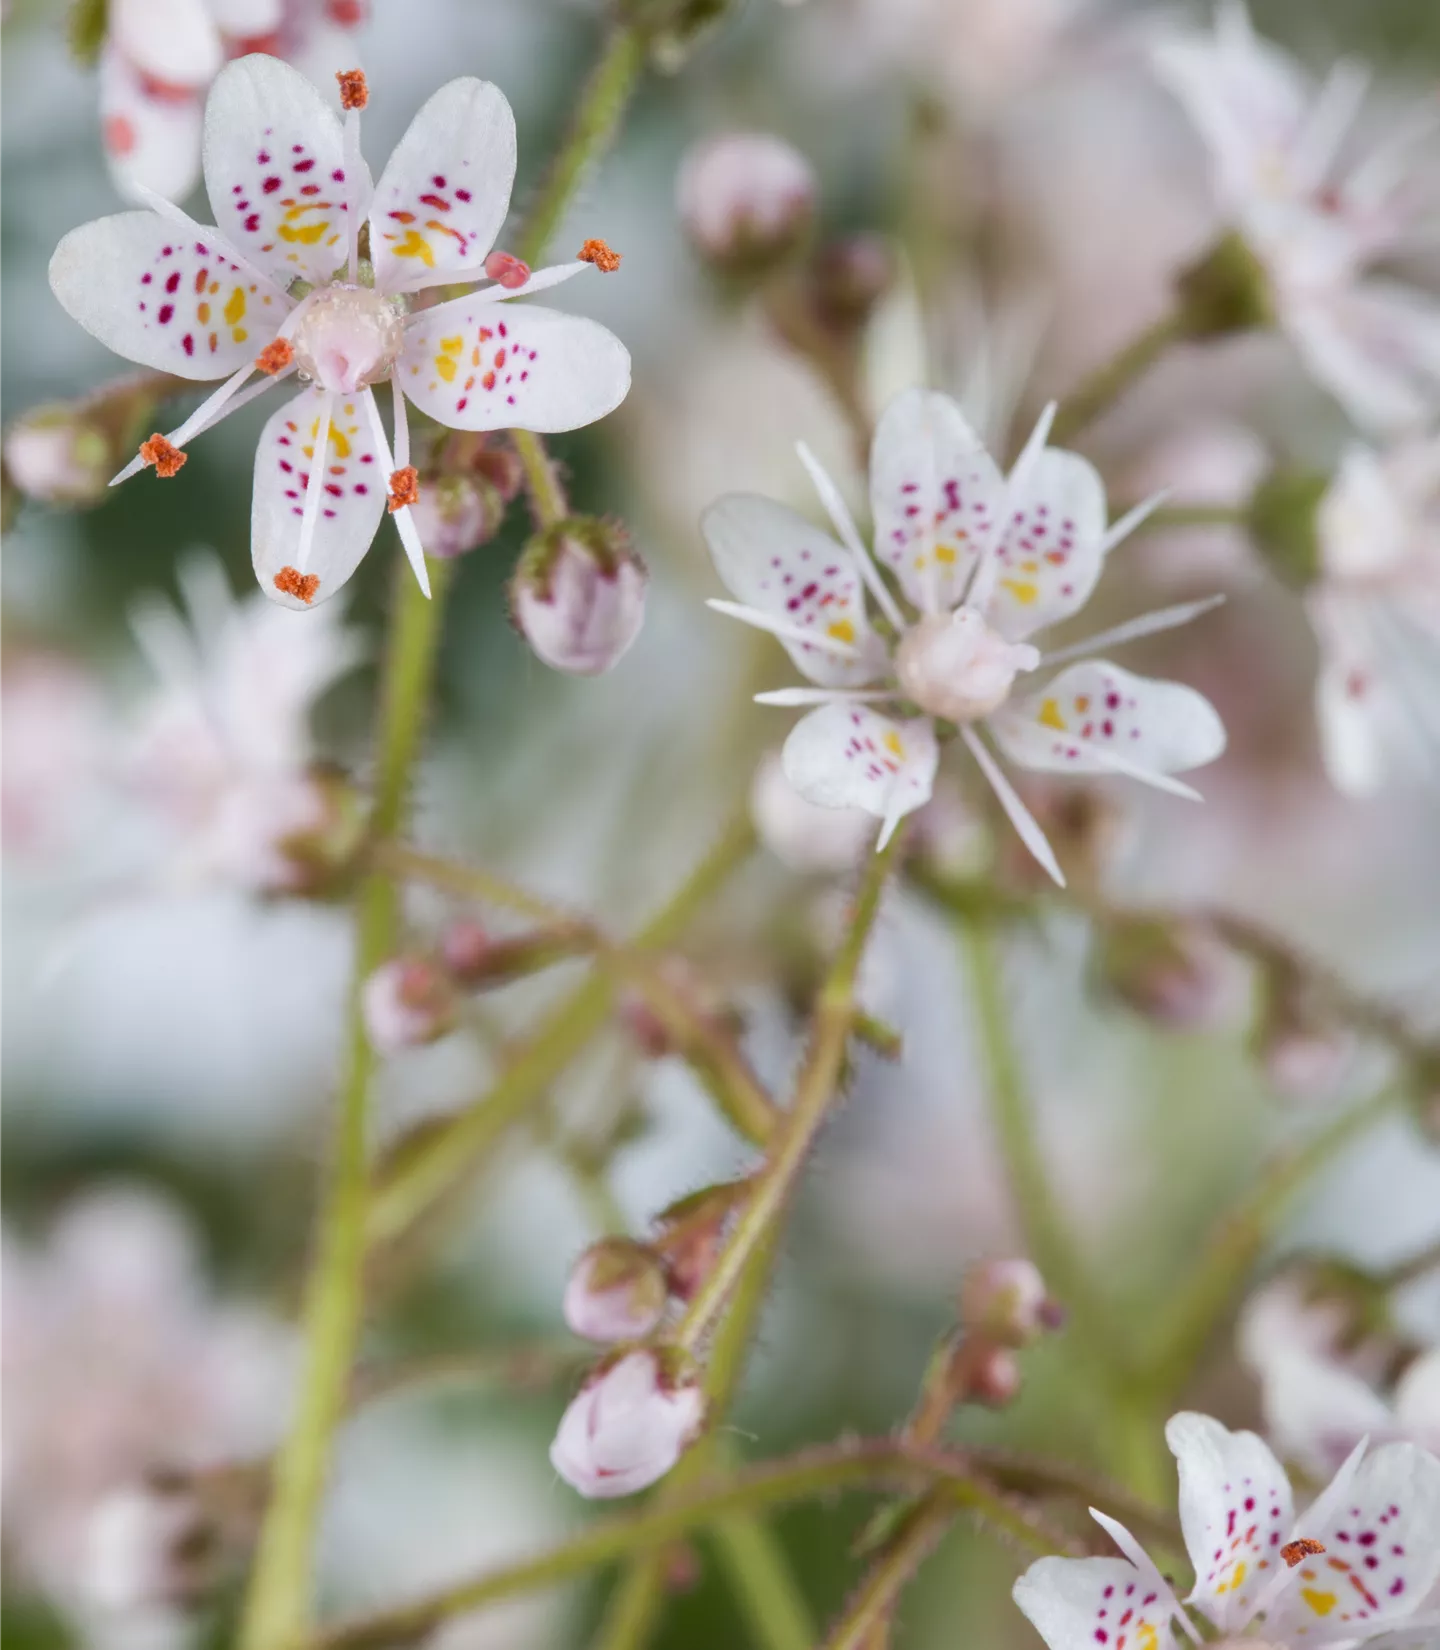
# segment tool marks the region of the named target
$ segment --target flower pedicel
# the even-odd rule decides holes
[[[517,157],[513,114],[496,86],[470,77],[450,81],[421,109],[374,187],[360,152],[359,115],[369,96],[360,71],[339,75],[344,126],[304,76],[277,59],[256,54],[231,63],[214,82],[206,111],[204,167],[217,227],[197,224],[163,198],[144,192],[152,210],[120,214],[82,226],[63,238],[50,264],[51,287],[73,318],[118,354],[185,379],[226,381],[176,429],[150,438],[117,481],[151,463],[163,477],[180,470],[189,440],[279,380],[296,373],[307,386],[270,417],[256,456],[251,552],[259,583],[271,598],[297,608],[334,595],[356,569],[389,506],[421,587],[429,593],[423,551],[411,511],[419,493],[410,460],[405,398],[452,429],[566,431],[592,422],[616,408],[629,389],[630,361],[623,344],[596,322],[535,306],[501,310],[495,305],[619,261],[603,243],[588,243],[579,260],[519,276],[518,260],[490,250],[507,213]],[[410,312],[412,295],[487,278],[492,282],[459,298]],[[372,387],[389,381],[395,402],[393,450]],[[369,259],[360,260],[361,226],[369,227]]]

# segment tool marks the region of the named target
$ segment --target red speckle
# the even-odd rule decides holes
[[[247,232],[255,233],[259,230],[260,222],[260,218],[259,214],[250,214],[244,221],[244,227]]]
[[[180,282],[180,272],[177,270],[171,273],[167,279],[165,285],[165,289],[167,293],[174,294],[178,289]]]
[[[314,168],[315,162],[313,158],[309,158],[294,163],[292,170],[297,173],[306,173]]]
[[[442,189],[446,187],[446,179],[441,175],[433,175],[432,182],[437,189]]]
[[[301,185],[300,194],[307,196],[312,196],[320,193],[320,186],[313,184]]]
[[[467,190],[461,189],[457,189],[455,193],[458,199],[468,203],[472,198],[471,193]]]
[[[150,272],[145,272],[141,278],[141,284],[148,285],[152,283],[153,277]]]
[[[160,308],[157,319],[162,324],[168,324],[173,317],[174,311],[174,306],[170,304],[166,304]]]
[[[462,411],[468,405],[468,397],[461,397],[457,403],[457,411]]]
[[[274,193],[281,186],[281,179],[276,176],[270,176],[263,181],[262,188],[264,193],[269,194]]]
[[[428,193],[419,197],[421,202],[437,210],[450,211],[450,203],[439,196],[432,193]]]
[[[186,333],[182,339],[182,345],[187,356],[193,355],[194,351],[194,340],[192,334]]]
[[[483,376],[482,381],[483,387],[487,390],[493,390],[496,382],[496,374],[492,371],[487,371]]]
[[[195,290],[197,294],[204,294],[206,284],[208,277],[208,270],[202,267],[197,273],[195,280]]]
[[[127,117],[120,115],[112,115],[105,120],[103,130],[103,138],[105,146],[112,154],[123,156],[132,152],[136,146],[138,138],[134,125]]]

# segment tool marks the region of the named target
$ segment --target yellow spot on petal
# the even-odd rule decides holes
[[[444,356],[435,356],[435,363],[436,371],[447,382],[453,382],[457,374],[457,363],[452,357]]]
[[[1091,700],[1089,694],[1082,694],[1076,696],[1075,707],[1078,713],[1082,714],[1088,710]]]
[[[1058,702],[1055,698],[1051,697],[1044,700],[1038,715],[1038,721],[1043,725],[1061,732],[1066,731],[1066,724],[1059,710]]]
[[[247,341],[249,334],[244,328],[234,328],[232,331],[232,338],[235,343],[242,343]]]
[[[209,323],[211,311],[210,305],[206,302],[202,301],[197,307],[197,318],[200,324],[204,325]]]
[[[1337,1595],[1332,1592],[1324,1592],[1311,1588],[1301,1589],[1301,1596],[1316,1614],[1323,1617],[1329,1614],[1337,1602]]]
[[[246,297],[242,287],[236,286],[226,303],[223,311],[226,322],[233,327],[239,322],[246,312]]]
[[[953,546],[946,544],[936,545],[935,554],[937,562],[948,565],[954,564],[957,559],[957,550]]]
[[[1034,582],[1027,580],[1003,579],[1000,583],[1023,605],[1031,605],[1037,600],[1039,592],[1038,586]]]
[[[411,228],[403,239],[392,248],[397,257],[410,257],[417,258],[428,268],[434,268],[434,256],[428,241],[416,230]]]
[[[455,335],[447,338],[442,338],[439,342],[439,349],[446,354],[458,357],[463,347],[463,335]]]
[[[330,226],[327,219],[311,225],[298,225],[283,223],[278,226],[278,234],[282,239],[292,243],[297,242],[306,245],[318,244]]]
[[[839,619],[831,622],[827,627],[827,634],[834,639],[847,643],[853,643],[855,639],[855,626],[849,619]]]
[[[1155,1627],[1148,1623],[1141,1623],[1136,1631],[1135,1642],[1136,1650],[1158,1650],[1158,1636]]]
[[[883,735],[882,744],[895,756],[903,760],[905,753],[902,741],[897,731],[891,729]]]

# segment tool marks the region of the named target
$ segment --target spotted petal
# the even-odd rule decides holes
[[[599,420],[621,403],[630,388],[630,356],[622,343],[599,323],[529,304],[512,306],[475,294],[420,312],[409,321],[399,370],[402,389],[420,409],[449,427],[474,431],[519,428],[548,432],[571,430]]]
[[[929,801],[940,756],[932,724],[926,717],[900,722],[861,705],[837,703],[821,707],[796,723],[781,752],[784,772],[792,787],[806,800],[821,806],[859,808],[885,821],[886,837],[900,818]]]
[[[377,185],[371,209],[371,244],[377,282],[382,290],[441,283],[480,264],[492,246],[506,217],[516,169],[515,119],[507,101],[496,85],[466,76],[443,85],[420,110],[392,154]]]
[[[1419,1609],[1440,1577],[1440,1458],[1411,1443],[1389,1443],[1370,1452],[1338,1496],[1327,1492],[1297,1521],[1295,1534],[1320,1541],[1327,1551],[1304,1562],[1267,1614],[1264,1636],[1281,1643],[1313,1645],[1356,1640],[1399,1625]]]
[[[332,418],[321,485],[323,489],[308,554],[301,554],[302,527],[314,445],[327,394],[312,386],[278,409],[266,424],[257,449],[252,507],[252,559],[259,583],[268,596],[290,607],[306,607],[335,595],[351,575],[372,542],[385,507],[389,481],[361,397],[330,397]]]
[[[137,185],[175,201],[187,195],[199,180],[203,102],[199,92],[192,96],[154,96],[122,53],[107,45],[100,58],[99,73],[101,128],[106,159],[118,191],[127,199],[138,199]]]
[[[920,389],[905,392],[892,401],[881,418],[872,448],[870,478],[875,550],[878,560],[894,570],[909,600],[926,611],[949,610],[960,601],[979,550],[989,543],[996,526],[1004,485],[998,469],[953,399]]]
[[[1001,634],[1012,640],[1022,639],[1077,612],[1090,597],[1103,566],[1106,525],[1106,504],[1103,483],[1092,465],[1077,454],[1049,448],[1038,456],[1015,494],[1008,499],[1008,518],[998,554],[1000,566],[994,590],[987,607],[987,616]]]
[[[82,225],[63,237],[52,258],[49,273],[52,290],[73,319],[117,354],[146,366],[195,381],[227,376],[249,361],[270,340],[290,305],[255,274],[216,249],[201,231],[200,238],[148,211],[118,214]]]
[[[1290,1538],[1294,1502],[1287,1477],[1269,1447],[1253,1432],[1231,1432],[1209,1416],[1186,1412],[1173,1417],[1166,1429],[1166,1439],[1177,1461],[1180,1483],[1179,1509],[1183,1535],[1197,1578],[1189,1598],[1222,1632],[1236,1631],[1251,1619],[1262,1592],[1282,1567],[1280,1548]]]
[[[1127,1559],[1104,1557],[1077,1559],[1047,1557],[1035,1562],[1015,1584],[1013,1598],[1051,1650],[1155,1650],[1169,1642],[1167,1625],[1180,1609],[1165,1582],[1147,1576]]]
[[[1095,773],[1140,770],[1147,774],[1167,774],[1198,767],[1219,757],[1225,746],[1225,732],[1213,707],[1198,693],[1185,685],[1139,677],[1106,661],[1084,661],[1061,672],[1046,687],[1012,701],[990,719],[989,726],[1007,755],[1017,764],[1037,771]]]
[[[701,526],[721,580],[739,602],[804,630],[816,630],[831,640],[854,647],[853,659],[782,637],[781,642],[798,668],[813,681],[828,687],[856,686],[874,680],[884,667],[884,653],[867,620],[861,577],[850,554],[828,535],[788,507],[757,495],[731,494],[713,503],[703,515]]]
[[[285,285],[298,276],[314,283],[326,282],[347,257],[346,179],[341,125],[314,85],[290,65],[269,55],[255,54],[233,61],[216,78],[205,110],[204,167],[207,190],[217,223],[238,250]]]

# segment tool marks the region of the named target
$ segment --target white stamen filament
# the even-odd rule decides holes
[[[272,388],[275,383],[292,375],[295,370],[293,364],[272,377],[268,377],[231,396],[221,404],[213,408],[203,422],[197,422],[198,412],[166,437],[173,445],[181,445],[179,438],[183,431],[185,441],[192,441],[218,423]],[[112,478],[108,485],[118,485],[146,468],[146,461],[137,454],[125,467]],[[211,396],[210,401],[215,402],[218,396]]]
[[[360,140],[360,109],[346,110],[344,122],[344,162],[347,185],[348,247],[348,280],[352,286],[358,282],[360,229],[369,203],[364,197],[369,193]]]
[[[1080,741],[1083,751],[1102,766],[1119,774],[1173,795],[1196,802],[1204,801],[1202,795],[1192,787],[1164,773],[1129,761],[1107,748],[1090,741]]]
[[[1090,655],[1104,648],[1185,625],[1222,604],[1226,598],[1222,593],[1214,596],[1176,605],[1139,616],[1086,639],[1043,654],[1039,662],[1041,667],[1047,667]]]
[[[905,629],[904,617],[871,559],[850,513],[833,480],[804,441],[799,441],[796,450],[842,542],[850,553],[865,585],[889,621],[899,630]]]
[[[299,541],[296,554],[296,569],[302,574],[308,571],[308,564],[323,491],[323,477],[327,464],[332,408],[332,396],[323,392],[310,459],[310,465]]]
[[[802,644],[847,660],[858,660],[858,650],[823,633],[809,630],[745,605],[711,597],[706,604],[713,610],[786,640]]]
[[[431,591],[423,546],[408,505],[392,513],[403,547],[423,594],[430,599]],[[396,453],[392,456],[373,391],[367,388],[361,396],[376,447],[387,477],[396,469],[406,467],[399,460],[399,440],[400,428],[397,423]],[[398,405],[403,409],[403,396],[397,396]]]
[[[1014,789],[994,758],[971,726],[962,725],[959,732],[1015,829],[1033,856],[1059,886],[1066,886],[1065,879],[1049,843],[1039,825]]]
[[[1172,1609],[1172,1619],[1179,1621],[1193,1643],[1200,1643],[1200,1637],[1166,1579],[1145,1550],[1124,1525],[1095,1508],[1089,1509],[1091,1516],[1109,1535],[1119,1549],[1141,1573],[1162,1598],[1167,1598]]]
[[[1052,401],[1043,410],[1023,449],[1009,472],[998,509],[995,528],[978,561],[963,603],[984,611],[993,595],[999,572],[1001,547],[1010,530],[1015,500],[1035,463],[1045,447],[1057,410],[1057,403]]]
[[[1101,542],[1101,554],[1106,555],[1128,537],[1170,497],[1170,490],[1161,490],[1136,505],[1109,528]]]
[[[408,411],[397,368],[391,379],[393,399],[393,414],[395,435],[394,446],[395,468],[408,467],[410,460],[410,442],[408,424]]]
[[[860,703],[894,701],[898,695],[892,690],[800,688],[796,687],[757,693],[753,702],[765,705],[793,708],[840,702]]]

